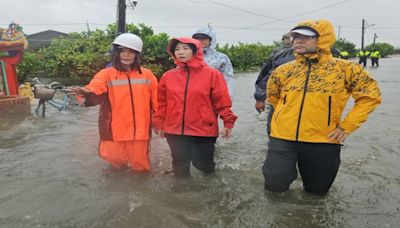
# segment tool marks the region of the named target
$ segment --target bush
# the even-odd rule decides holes
[[[381,57],[385,57],[394,53],[394,47],[391,45],[387,43],[377,43],[374,45],[372,44],[367,46],[365,49],[371,52],[375,49],[379,51],[381,56]]]
[[[110,24],[105,31],[97,30],[90,32],[70,33],[68,38],[61,38],[53,40],[50,46],[34,51],[27,51],[24,56],[23,61],[18,65],[19,79],[21,82],[34,78],[32,77],[49,78],[52,80],[69,81],[72,83],[80,82],[84,79],[90,78],[107,64],[111,60],[109,55],[105,55],[111,50],[111,44],[115,36],[116,28],[116,24]],[[152,28],[143,24],[136,25],[128,23],[126,31],[138,35],[143,40],[144,44],[141,61],[143,66],[148,67],[159,78],[166,71],[174,67],[174,64],[170,56],[166,51],[168,43],[169,37],[166,33],[154,34]],[[248,44],[239,43],[238,45],[226,45],[217,49],[230,57],[235,70],[243,71],[257,68],[263,64],[276,45]]]
[[[229,45],[227,44],[220,48],[217,46],[217,50],[222,52],[228,55],[230,59],[235,70],[239,70],[241,71],[258,68],[263,64],[270,55],[274,47],[273,45],[262,45],[261,43],[251,44],[246,44],[240,43],[237,45]]]
[[[63,78],[76,79],[93,76],[97,71],[104,67],[106,63],[110,61],[109,56],[104,55],[110,50],[110,37],[107,36],[104,31],[98,30],[88,33],[84,32],[80,33],[70,33],[68,38],[64,38],[54,39],[50,46],[40,49],[37,51],[29,51],[24,54],[23,61],[18,65],[19,77],[20,82],[36,77],[57,78]]]
[[[19,63],[17,68],[19,77],[19,81],[23,82],[34,77],[49,78],[65,81],[70,81],[71,83],[80,82],[92,78],[94,74],[104,67],[110,60],[110,56],[106,55],[112,47],[111,43],[115,37],[116,28],[116,24],[110,24],[105,31],[97,30],[90,32],[70,33],[68,38],[55,39],[49,46],[36,51],[29,51],[25,52],[23,60]],[[126,31],[140,36],[144,42],[144,46],[142,52],[142,65],[151,69],[158,78],[166,71],[174,67],[174,63],[166,50],[169,38],[166,33],[154,34],[152,28],[143,24],[136,25],[128,23]],[[231,45],[217,46],[217,50],[222,52],[229,56],[235,71],[245,71],[257,69],[262,65],[271,54],[273,50],[279,46],[280,42],[275,42],[271,45],[264,45],[260,43],[250,44],[240,43],[236,45]],[[345,50],[349,52],[352,57],[356,56],[355,44],[344,39],[340,39],[335,43],[335,47],[341,51]],[[392,45],[385,43],[377,43],[375,46],[380,52],[383,57],[393,53],[394,49]],[[370,51],[374,48],[371,45],[365,48]]]
[[[334,47],[335,48],[340,52],[342,51],[346,51],[349,52],[350,57],[356,57],[358,50],[357,52],[356,46],[355,44],[348,41],[345,39],[341,38],[335,42]]]
[[[23,59],[18,66],[19,78],[21,82],[37,77],[69,79],[72,83],[83,78],[90,78],[107,64],[111,60],[108,54],[111,49],[111,44],[115,36],[115,24],[111,24],[105,31],[97,30],[90,32],[72,33],[66,38],[54,39],[50,46],[41,49],[37,51],[26,51]],[[173,63],[166,52],[166,48],[169,38],[167,34],[163,33],[154,36],[152,28],[141,24],[138,27],[130,23],[127,27],[127,31],[136,34],[142,38],[144,42],[142,64],[151,68],[158,77],[165,71],[173,66]]]

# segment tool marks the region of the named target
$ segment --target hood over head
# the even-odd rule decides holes
[[[180,37],[178,38],[172,38],[169,42],[167,49],[167,52],[171,55],[174,60],[175,64],[180,67],[184,67],[185,63],[183,62],[179,61],[175,56],[174,54],[174,50],[177,44],[179,43],[183,43],[188,44],[191,48],[191,49],[195,48],[197,50],[193,52],[193,56],[192,59],[187,62],[186,62],[186,64],[190,67],[197,68],[201,66],[206,65],[204,62],[203,57],[203,53],[201,45],[199,41],[195,39],[187,37]]]
[[[192,36],[193,37],[197,35],[204,35],[208,36],[211,40],[210,43],[210,47],[214,49],[216,48],[217,43],[216,34],[212,28],[200,28],[202,29],[198,29]]]
[[[327,20],[322,19],[320,20],[308,20],[301,22],[295,27],[290,31],[293,33],[298,33],[309,36],[318,36],[317,45],[318,52],[321,52],[325,54],[330,54],[331,52],[331,48],[334,44],[336,41],[336,37],[334,29],[332,23]],[[312,34],[316,33],[316,35]]]

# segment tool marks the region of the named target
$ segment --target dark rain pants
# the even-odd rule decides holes
[[[288,190],[290,185],[297,177],[297,173],[296,164],[297,164],[303,183],[304,190],[307,192],[320,195],[326,194],[329,190],[337,174],[340,163],[340,145],[335,144],[313,143],[306,143],[283,140],[270,137],[270,140],[268,144],[268,151],[266,160],[262,168],[265,180],[265,189],[274,192],[284,192]]]
[[[215,149],[216,137],[206,137],[186,136],[166,134],[166,138],[171,150],[172,156],[172,160],[173,170],[176,177],[190,177],[190,165],[192,161],[193,166],[205,173],[211,173],[215,171],[214,154]]]
[[[376,64],[376,67],[379,67],[379,58],[377,58],[371,57],[371,63],[373,68]]]
[[[360,57],[359,58],[359,64],[361,64],[365,67],[366,67],[367,61],[367,57],[366,56],[362,56]]]

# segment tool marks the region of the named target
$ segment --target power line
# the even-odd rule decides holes
[[[264,23],[247,26],[232,30],[226,31],[223,32],[230,32],[238,30],[246,29],[254,27],[258,27],[264,25],[269,24],[280,21],[284,21],[288,19],[297,17],[312,13],[325,9],[333,7],[350,1],[352,0],[346,0],[332,4],[319,8],[312,10],[304,12],[291,16],[279,19],[273,20],[275,21],[266,22]]]
[[[19,25],[26,26],[51,26],[55,25],[60,26],[67,26],[72,25],[70,26],[77,25],[87,25],[86,21],[81,23],[29,23],[25,24],[19,23]],[[88,24],[93,25],[109,25],[107,24],[91,23]],[[9,23],[5,24],[0,24],[1,25],[9,25]]]
[[[279,18],[272,17],[257,13],[247,10],[239,8],[229,5],[212,0],[208,0],[214,4],[222,6],[228,8],[233,9],[238,11],[247,13],[253,15],[267,18],[277,20],[279,20]]]
[[[174,29],[178,29],[176,28],[182,29],[186,29],[186,28],[190,29],[194,28],[198,28],[204,25],[191,25],[189,26],[150,26],[153,28],[157,28]],[[248,28],[248,30],[267,31],[265,30],[272,31],[280,31],[283,29],[281,28]],[[214,25],[211,27],[215,28],[232,29],[239,29],[240,27],[231,26],[219,25]]]
[[[375,27],[375,29],[386,30],[400,30],[400,27]]]
[[[29,43],[29,41],[44,42],[48,42],[56,39],[61,40],[75,41],[80,40],[83,38],[88,39],[96,39],[98,38],[89,36],[73,38],[69,36],[64,37],[58,37],[50,39],[45,39],[29,38],[29,36],[26,37]],[[115,34],[105,34],[100,38],[114,38],[115,36]]]
[[[194,0],[188,0],[188,1],[201,4],[211,4],[208,2],[200,1]]]

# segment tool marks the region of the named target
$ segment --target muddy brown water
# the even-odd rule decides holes
[[[303,193],[300,179],[296,180],[286,194],[275,194],[264,191],[261,168],[266,152],[266,114],[257,114],[254,108],[253,92],[256,73],[237,74],[234,109],[239,117],[232,140],[218,140],[216,153],[217,171],[208,177],[193,169],[191,180],[177,181],[170,172],[171,162],[169,148],[164,140],[153,137],[151,154],[152,172],[146,175],[111,170],[107,164],[98,157],[97,107],[59,112],[51,109],[44,119],[33,114],[28,116],[0,116],[0,227],[204,227],[386,227],[399,227],[400,201],[400,126],[399,122],[400,112],[400,56],[381,60],[381,68],[366,67],[379,82],[384,101],[360,129],[350,136],[342,150],[342,163],[337,177],[329,194],[322,198]]]

